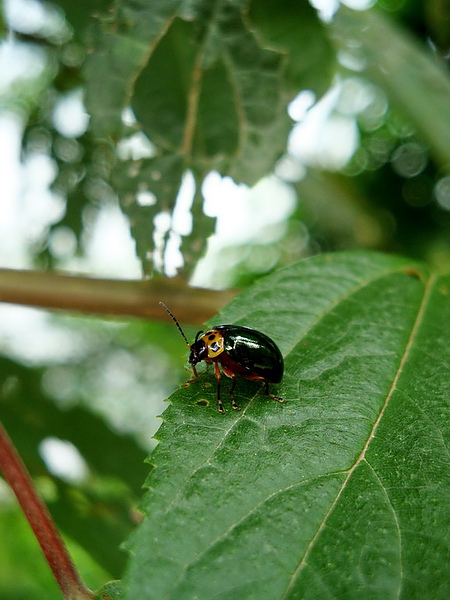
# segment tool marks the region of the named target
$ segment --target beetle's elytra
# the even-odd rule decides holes
[[[221,397],[221,368],[224,374],[232,379],[229,391],[232,408],[239,410],[234,398],[234,391],[236,384],[236,376],[239,375],[247,379],[265,382],[265,395],[280,401],[284,401],[280,397],[269,393],[269,383],[279,383],[283,377],[284,364],[280,350],[273,340],[263,333],[249,327],[234,325],[218,325],[204,333],[201,331],[197,333],[194,343],[190,345],[177,320],[164,303],[160,303],[172,318],[190,349],[189,362],[193,368],[194,380],[198,379],[197,363],[204,361],[209,364],[213,364],[217,383],[217,396],[218,410],[223,413],[225,412]]]

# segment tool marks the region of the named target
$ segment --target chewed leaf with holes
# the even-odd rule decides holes
[[[114,187],[119,192],[122,209],[130,220],[132,233],[145,274],[154,266],[163,271],[166,246],[180,242],[187,278],[206,248],[207,237],[214,231],[215,221],[204,215],[201,187],[206,174],[214,169],[250,186],[270,173],[285,150],[292,123],[287,110],[290,101],[304,88],[322,94],[330,83],[334,53],[322,22],[308,2],[293,4],[285,0],[282,7],[272,0],[258,0],[259,10],[250,12],[249,0],[122,0],[111,5],[95,4],[95,24],[88,28],[89,51],[84,67],[86,86],[86,106],[90,115],[90,132],[93,136],[123,142],[133,156],[115,165]],[[192,210],[192,232],[180,241],[179,232],[173,231],[173,210],[183,175],[187,170],[193,174],[196,184]],[[146,146],[143,159],[134,159],[142,150],[139,140],[131,135],[138,130],[147,147],[151,141],[151,159]],[[159,230],[154,221],[161,212],[169,225]],[[81,21],[72,8],[68,13],[72,23]],[[84,10],[81,23],[90,22]]]
[[[136,254],[140,258],[144,273],[151,272],[155,259],[155,252],[164,253],[166,240],[162,239],[157,249],[155,244],[154,219],[160,213],[165,213],[172,218],[183,175],[183,158],[179,155],[171,154],[142,159],[138,161],[125,161],[118,164],[113,175],[113,182],[118,193],[122,209],[129,219],[131,232],[136,244]]]
[[[87,88],[86,104],[91,116],[91,129],[94,135],[116,139],[124,134],[123,110],[132,107],[138,125],[160,152],[170,152],[183,155],[186,167],[198,170],[218,169],[223,174],[231,174],[247,183],[254,183],[269,172],[285,147],[291,124],[286,105],[303,89],[311,89],[319,95],[329,86],[334,55],[323,24],[309,3],[298,3],[294,8],[285,0],[281,12],[273,0],[257,0],[261,10],[249,16],[249,0],[141,0],[122,0],[103,12],[98,10],[95,28],[90,31],[90,51],[85,67]],[[274,22],[273,14],[277,14],[275,38],[266,32]],[[279,41],[284,34],[287,38],[284,44]]]
[[[235,395],[242,411],[216,412],[214,377],[202,372],[199,380],[173,394],[158,437],[160,443],[149,460],[154,464],[143,505],[146,516],[128,545],[132,551],[128,572],[129,598],[177,600],[371,599],[446,600],[450,595],[448,571],[450,512],[447,507],[450,494],[449,451],[450,277],[429,275],[424,268],[407,260],[375,254],[347,253],[313,258],[275,273],[237,297],[213,322],[246,324],[263,331],[277,341],[285,357],[286,372],[277,392],[287,400],[282,404],[266,398],[258,383],[239,380]]]
[[[175,234],[173,223],[177,200],[185,191],[188,186],[183,189],[182,185],[184,168],[182,155],[177,154],[163,154],[163,155],[142,159],[138,161],[125,161],[117,165],[113,177],[114,186],[119,196],[122,209],[129,219],[131,232],[136,244],[136,252],[141,261],[144,273],[150,273],[155,265],[163,270],[165,252],[171,235]],[[203,198],[200,179],[191,176],[192,189],[192,198],[191,211],[193,218],[192,232],[184,236],[182,244],[185,275],[191,271],[203,252],[209,236],[214,232],[215,219],[203,213]],[[156,227],[155,220],[158,215],[166,215],[168,223],[164,229]],[[190,177],[186,172],[184,182]]]

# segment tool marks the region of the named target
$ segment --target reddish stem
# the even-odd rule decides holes
[[[69,554],[46,506],[38,494],[31,477],[7,433],[0,422],[0,468],[5,478],[13,490],[30,524],[63,595],[66,600],[92,600],[92,594],[84,585],[77,572]]]

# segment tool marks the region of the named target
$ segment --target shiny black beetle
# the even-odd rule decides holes
[[[197,333],[194,343],[190,344],[177,320],[165,304],[161,302],[160,303],[172,318],[190,349],[189,362],[193,368],[194,380],[198,378],[196,364],[204,360],[207,364],[214,364],[215,374],[217,382],[217,394],[218,410],[223,413],[225,412],[221,397],[221,389],[220,385],[221,375],[220,366],[224,374],[233,380],[229,390],[231,404],[234,409],[240,410],[234,399],[234,391],[236,383],[236,376],[239,375],[247,379],[265,382],[265,395],[280,401],[284,401],[280,397],[269,393],[269,383],[279,383],[283,377],[284,364],[280,350],[273,340],[263,333],[249,327],[237,325],[218,325],[204,333],[201,331]]]

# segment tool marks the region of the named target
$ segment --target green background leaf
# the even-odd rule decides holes
[[[251,132],[259,137],[266,135],[277,116],[280,105],[283,66],[280,53],[261,47],[243,20],[242,1],[230,2],[219,2],[207,8],[199,3],[193,10],[198,13],[196,22],[175,18],[154,51],[136,81],[132,102],[134,113],[149,138],[163,148],[177,152],[183,152],[186,160],[213,161],[219,165],[226,156],[229,161],[240,155]],[[285,113],[285,121],[290,121]]]
[[[423,268],[405,260],[372,253],[323,255],[277,272],[241,294],[214,321],[246,324],[266,332],[278,342],[285,357],[286,373],[277,391],[288,401],[284,405],[264,398],[259,384],[238,380],[236,399],[243,410],[222,415],[216,410],[214,377],[203,372],[199,381],[174,393],[158,436],[160,444],[151,456],[152,470],[143,507],[148,515],[128,544],[133,551],[127,578],[131,598],[222,599],[310,598],[441,599],[449,597],[448,560],[449,429],[447,372],[450,361],[448,342],[450,331],[450,277],[428,276]]]
[[[0,39],[4,39],[6,31],[6,27],[4,17],[4,7],[3,0],[0,0]]]
[[[114,576],[121,576],[126,557],[119,547],[134,525],[131,508],[139,495],[143,478],[147,470],[143,464],[145,453],[131,436],[113,432],[101,418],[80,406],[66,408],[58,406],[47,398],[43,392],[42,370],[26,368],[5,358],[0,357],[0,419],[8,431],[33,478],[43,478],[52,492],[46,500],[53,517],[64,533],[69,535],[90,553],[104,569]],[[69,483],[50,473],[40,455],[40,444],[51,437],[70,442],[77,447],[92,474],[81,486],[74,483]]]
[[[285,78],[293,93],[297,93],[302,89],[311,89],[319,96],[326,92],[332,77],[332,71],[336,66],[330,41],[324,34],[323,24],[317,17],[316,10],[307,2],[293,3],[289,0],[257,0],[250,3],[249,18],[251,26],[255,28],[267,47],[276,49],[285,55],[286,67]]]
[[[117,135],[122,130],[121,115],[131,96],[135,79],[175,14],[182,0],[159,0],[158,2],[144,3],[123,2],[115,6],[113,10],[98,18],[98,26],[92,35],[95,51],[87,62],[85,71],[88,83],[86,100],[87,106],[92,115],[92,126],[95,133],[100,136]]]
[[[123,110],[131,106],[139,127],[161,152],[171,152],[184,157],[185,166],[201,171],[216,169],[250,185],[268,173],[284,150],[292,122],[287,113],[287,104],[304,88],[312,89],[319,95],[324,93],[332,77],[334,58],[330,43],[315,10],[307,4],[294,9],[286,1],[280,13],[270,1],[262,5],[240,0],[214,2],[172,0],[163,2],[125,2],[97,16],[97,27],[91,27],[89,37],[93,48],[85,64],[86,104],[91,116],[91,130],[95,136],[118,138],[125,133],[122,117]]]
[[[129,219],[131,233],[136,243],[136,254],[141,260],[144,272],[152,271],[152,259],[155,248],[153,221],[156,215],[162,211],[166,211],[172,216],[183,175],[184,165],[181,155],[169,154],[136,161],[125,161],[118,164],[113,177],[113,181],[120,198],[122,209]],[[144,203],[139,199],[139,192],[144,192],[154,197],[154,202]]]
[[[392,102],[411,122],[424,141],[428,144],[437,161],[448,169],[450,161],[450,151],[448,141],[450,137],[450,82],[447,69],[426,48],[422,46],[400,27],[391,22],[381,13],[374,11],[354,11],[343,7],[338,13],[333,25],[344,49],[352,55],[360,65],[360,70],[384,90]],[[389,38],[390,44],[385,43]]]

